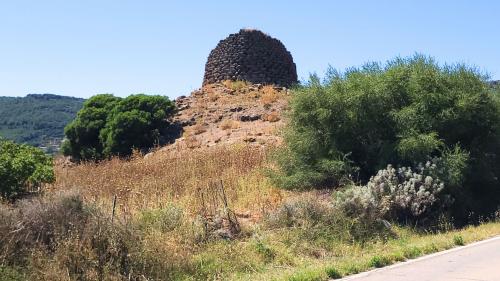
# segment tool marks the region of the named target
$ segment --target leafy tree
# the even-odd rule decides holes
[[[11,141],[0,139],[0,197],[11,199],[31,189],[40,187],[41,184],[53,182],[55,178],[53,170],[53,165],[52,158],[47,155],[40,149],[22,144],[17,144]]]
[[[142,94],[132,95],[124,99],[118,98],[107,94],[95,96],[88,100],[77,114],[77,118],[65,128],[65,132],[67,140],[63,145],[63,154],[72,156],[73,160],[97,160],[115,155],[126,156],[130,155],[133,149],[147,150],[157,144],[164,143],[168,137],[170,124],[168,121],[175,111],[175,105],[168,98],[160,96],[150,96]]]
[[[130,96],[120,101],[113,110],[104,129],[100,135],[101,140],[105,147],[105,155],[130,155],[133,148],[142,150],[151,148],[156,144],[163,143],[162,139],[166,134],[170,124],[166,120],[173,115],[175,108],[175,104],[163,96],[150,96],[142,94]]]
[[[414,166],[432,157],[442,157],[449,166],[442,173],[452,179],[447,185],[448,192],[453,193],[456,199],[455,208],[462,216],[471,211],[477,214],[492,214],[500,202],[500,107],[494,98],[484,77],[475,70],[464,65],[440,66],[433,59],[420,55],[409,58],[398,58],[383,65],[371,62],[360,68],[351,68],[343,74],[331,69],[323,82],[314,75],[306,86],[296,89],[291,105],[290,125],[285,135],[287,147],[278,158],[279,170],[274,178],[277,183],[287,188],[300,188],[334,186],[346,179],[365,182],[379,170],[390,164],[409,166]]]
[[[101,94],[92,97],[84,103],[83,108],[77,113],[77,117],[70,123],[66,126],[64,131],[66,139],[62,146],[62,153],[69,156],[78,161],[80,160],[99,159],[103,158],[103,146],[100,141],[99,136],[101,130],[105,127],[109,114],[120,100],[121,99],[110,94]]]

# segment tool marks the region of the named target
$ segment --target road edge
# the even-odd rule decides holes
[[[343,281],[352,280],[357,278],[364,277],[376,272],[396,268],[410,264],[419,262],[420,261],[429,259],[450,253],[458,251],[479,245],[487,243],[493,241],[500,240],[500,235],[495,235],[495,236],[488,238],[484,240],[477,241],[463,246],[459,246],[455,247],[442,251],[437,252],[432,254],[422,256],[414,259],[410,259],[406,261],[396,263],[385,267],[377,268],[367,271],[352,275],[350,275],[340,279],[329,279],[329,281]]]

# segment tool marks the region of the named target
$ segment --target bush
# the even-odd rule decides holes
[[[315,199],[311,197],[300,197],[285,202],[276,210],[267,215],[266,222],[269,227],[302,227],[307,228],[322,224],[329,225],[334,218],[331,207],[325,204],[320,203]]]
[[[342,273],[341,275],[340,271],[333,267],[327,267],[325,271],[328,277],[334,279],[338,279],[342,278]]]
[[[67,139],[63,144],[62,151],[66,155],[77,161],[84,160],[98,160],[115,155],[128,156],[132,154],[133,149],[145,151],[157,145],[167,142],[173,132],[169,122],[175,111],[175,105],[168,98],[160,96],[148,96],[143,94],[133,95],[123,99],[107,94],[94,96],[85,102],[83,108],[78,112],[77,116],[65,129],[65,135]]]
[[[24,199],[17,202],[15,208],[9,208],[5,206],[1,206],[0,213],[2,217],[0,229],[1,235],[9,243],[0,244],[0,255],[4,260],[7,259],[10,264],[17,265],[22,265],[26,263],[26,259],[34,248],[43,248],[49,250],[54,250],[57,245],[57,239],[65,236],[76,229],[82,226],[88,217],[88,213],[83,208],[83,204],[81,200],[77,195],[71,194],[67,195],[65,194],[56,196],[50,199]]]
[[[436,164],[443,162],[437,158],[427,162],[425,165],[420,164],[414,169],[407,167],[394,168],[389,164],[386,169],[378,171],[377,175],[373,176],[365,186],[356,186],[334,193],[335,199],[335,206],[347,215],[367,222],[380,220],[382,219],[423,224],[431,222],[436,222],[439,218],[446,210],[452,202],[450,195],[443,193],[445,187],[443,183],[437,176],[439,168]]]
[[[53,168],[52,158],[47,155],[41,150],[27,145],[17,144],[11,141],[0,139],[0,198],[11,199],[24,193],[40,187],[43,184],[53,182],[55,178]]]
[[[302,231],[301,235],[311,240],[320,239],[326,239],[331,240],[335,239],[351,241],[355,240],[363,242],[375,238],[380,238],[384,239],[394,235],[390,228],[379,220],[372,218],[368,220],[362,219],[353,219],[346,214],[345,210],[334,206],[328,203],[318,202],[317,198],[306,196],[302,196],[285,202],[277,209],[268,214],[265,221],[268,228],[274,228],[296,228]]]
[[[445,152],[457,149],[469,156],[469,160],[459,177],[463,179],[458,186],[446,185],[451,189],[456,189],[455,216],[463,218],[471,213],[491,215],[500,203],[500,108],[482,75],[475,70],[464,65],[440,66],[430,58],[418,55],[408,59],[398,58],[384,65],[370,63],[360,68],[351,68],[343,74],[330,69],[324,83],[314,75],[306,86],[295,89],[292,101],[289,126],[285,134],[287,147],[277,159],[278,168],[273,177],[276,183],[286,188],[332,187],[343,183],[346,179],[365,182],[379,170],[391,163],[403,166],[414,166],[433,157],[442,157]]]
[[[0,244],[0,258],[4,264],[13,268],[21,268],[29,276],[28,280],[54,280],[66,275],[72,280],[101,280],[105,277],[115,280],[120,280],[128,277],[132,270],[133,264],[132,258],[129,254],[131,247],[138,247],[138,243],[130,233],[111,223],[109,219],[103,216],[96,210],[85,205],[79,195],[75,193],[65,193],[43,198],[25,199],[21,200],[12,207],[0,206],[0,236],[2,240]]]
[[[454,244],[458,246],[462,246],[466,244],[465,243],[463,237],[460,235],[455,235],[453,238],[453,240]]]

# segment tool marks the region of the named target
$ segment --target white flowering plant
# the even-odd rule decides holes
[[[371,222],[384,219],[420,223],[424,223],[430,220],[438,218],[453,201],[451,197],[445,191],[445,185],[437,176],[438,166],[435,164],[440,162],[440,158],[433,158],[424,164],[420,164],[413,168],[409,167],[402,167],[396,168],[389,164],[386,169],[379,170],[375,176],[371,177],[367,184],[363,186],[354,186],[338,192],[334,193],[334,206],[349,216],[358,218],[365,221]]]

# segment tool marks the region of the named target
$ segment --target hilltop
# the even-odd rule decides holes
[[[84,99],[51,94],[30,94],[25,97],[0,97],[0,136],[21,143],[26,143],[34,146],[45,147],[48,152],[53,151],[58,149],[61,141],[64,136],[64,127],[72,120],[83,105]]]

